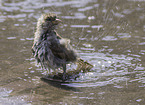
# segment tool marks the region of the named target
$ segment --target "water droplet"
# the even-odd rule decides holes
[[[27,69],[32,69],[32,67],[31,67]]]
[[[26,40],[34,40],[34,38],[26,38]]]
[[[19,24],[14,24],[14,26],[19,26]]]
[[[7,39],[16,39],[16,37],[7,37]]]
[[[108,61],[108,63],[111,63],[111,61]]]
[[[34,73],[36,71],[30,71],[30,73]]]
[[[87,28],[91,26],[89,25],[71,25],[71,27],[76,28]]]
[[[25,41],[25,39],[20,39],[21,41]]]
[[[89,16],[88,19],[90,20],[94,20],[96,18],[93,16]]]
[[[135,101],[140,102],[142,101],[142,99],[138,99]]]
[[[2,30],[6,30],[6,28],[2,28]]]

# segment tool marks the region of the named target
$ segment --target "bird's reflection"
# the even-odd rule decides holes
[[[56,80],[45,78],[47,77],[42,77],[41,80],[46,83],[48,83],[48,84],[53,86],[59,88],[66,90],[73,91],[81,91],[77,88],[71,87],[66,85],[62,85],[63,83],[70,84],[72,82],[68,80],[66,81]]]

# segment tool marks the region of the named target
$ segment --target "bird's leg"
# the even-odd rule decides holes
[[[66,64],[64,62],[63,67],[63,78],[62,78],[64,82],[66,79]]]
[[[51,69],[49,68],[48,67],[47,74],[51,72]],[[48,73],[48,71],[49,71],[49,72]]]

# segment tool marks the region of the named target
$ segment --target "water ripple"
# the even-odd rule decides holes
[[[136,59],[130,56],[122,55],[111,54],[95,53],[81,53],[80,55],[82,59],[86,60],[93,65],[94,65],[93,71],[91,72],[86,73],[82,73],[80,77],[75,81],[69,84],[64,84],[62,85],[67,85],[73,87],[89,87],[106,86],[104,85],[119,83],[123,81],[127,81],[130,79],[124,75],[129,75],[135,72],[136,71],[132,72],[128,71],[128,68],[134,66],[135,70],[144,70],[144,67],[139,67],[135,68],[136,66],[132,64],[132,60],[134,60]],[[138,60],[137,58],[136,60]],[[121,86],[120,87],[121,89]]]
[[[116,36],[104,36],[106,37],[102,38],[102,40],[107,41],[116,41],[118,39],[114,37]]]

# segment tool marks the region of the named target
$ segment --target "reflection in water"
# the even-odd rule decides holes
[[[36,0],[20,0],[22,1],[14,0],[0,0],[0,22],[1,26],[0,31],[0,43],[1,47],[0,52],[0,87],[0,104],[7,104],[11,103],[18,104],[68,104],[91,104],[114,105],[118,104],[122,105],[133,104],[143,105],[145,101],[144,91],[145,85],[145,56],[144,58],[145,50],[145,38],[144,34],[145,28],[145,17],[144,12],[145,2],[142,0],[139,1],[135,0],[104,0],[99,1],[93,0],[72,0],[68,1],[62,0],[44,0],[40,1]],[[63,23],[58,29],[58,33],[64,37],[69,38],[81,57],[93,65],[94,65],[90,72],[84,73],[80,73],[80,77],[69,83],[58,84],[50,83],[40,79],[45,73],[34,61],[31,55],[31,48],[37,20],[42,13],[47,13],[49,12],[53,12],[59,15]],[[74,69],[76,65],[68,65],[68,69]]]
[[[67,86],[62,85],[62,83],[60,82],[50,81],[44,78],[41,78],[41,80],[55,87],[60,88],[65,90],[74,91],[81,91],[79,89]]]
[[[12,104],[16,105],[20,104],[18,105],[23,104],[23,105],[26,104],[26,102],[24,100],[25,97],[24,96],[18,97],[12,97],[8,95],[13,92],[11,91],[13,90],[8,90],[4,88],[0,88],[0,104],[3,105],[14,105]],[[31,105],[32,104],[28,104],[27,102],[27,105]]]

